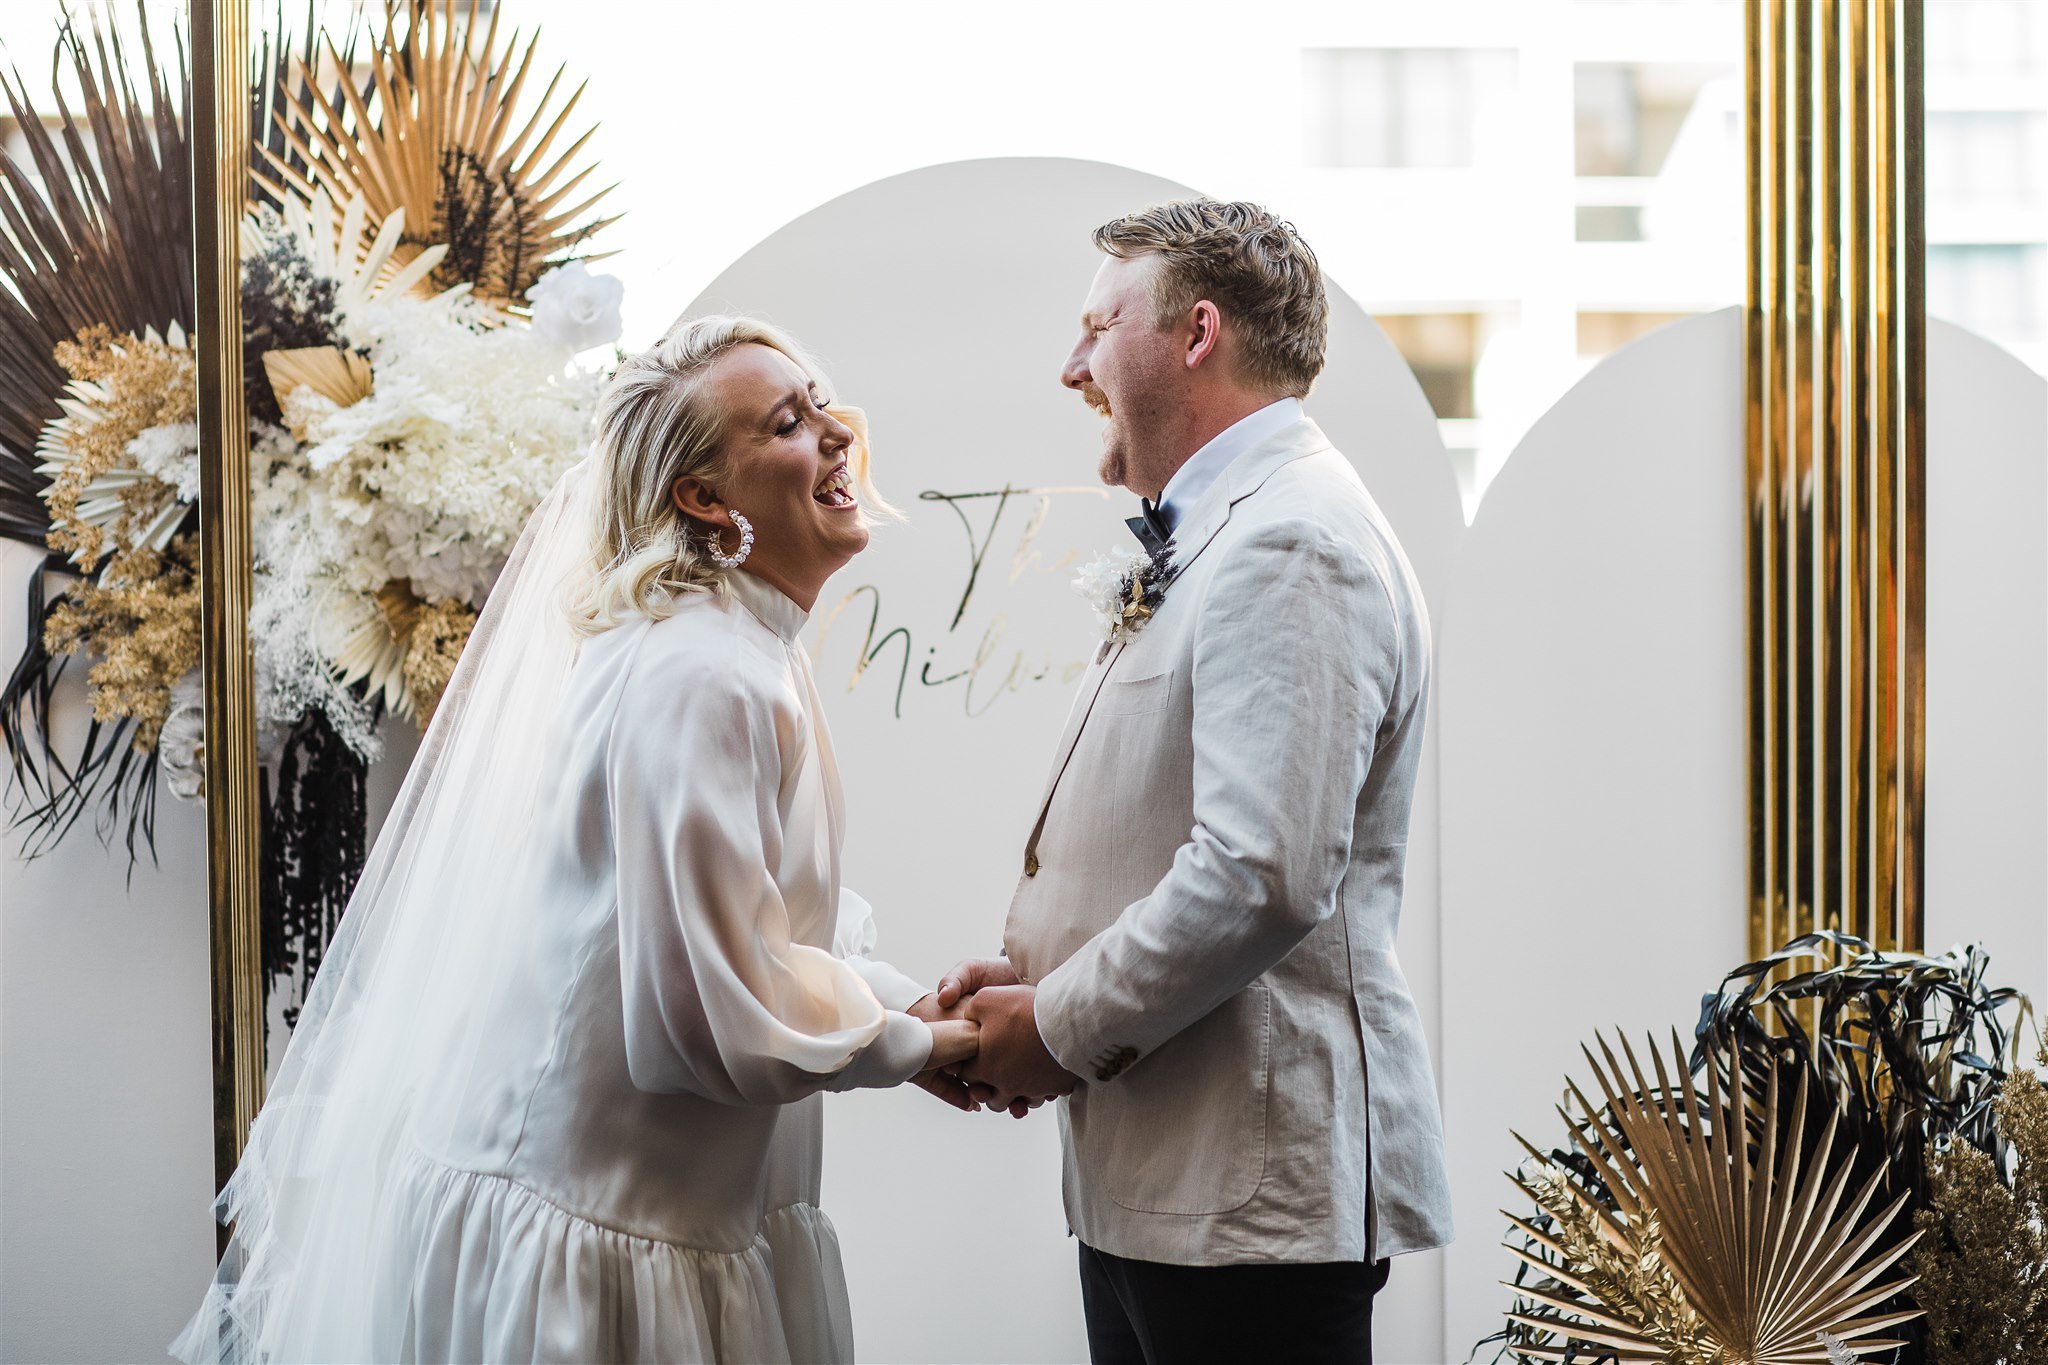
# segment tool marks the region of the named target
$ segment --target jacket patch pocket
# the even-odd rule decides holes
[[[1145,714],[1163,709],[1169,700],[1174,671],[1169,669],[1153,675],[1127,679],[1112,678],[1105,683],[1094,707],[1094,714],[1108,716]]]
[[[1270,999],[1268,986],[1255,982],[1107,1084],[1084,1084],[1068,1106],[1078,1168],[1087,1173],[1084,1180],[1119,1205],[1132,1211],[1184,1215],[1220,1214],[1241,1207],[1254,1196],[1265,1170],[1270,1082]]]

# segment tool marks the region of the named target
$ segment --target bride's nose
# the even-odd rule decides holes
[[[848,449],[855,440],[855,434],[852,429],[839,419],[829,413],[824,413],[825,425],[820,441],[821,449],[828,453],[836,456]]]

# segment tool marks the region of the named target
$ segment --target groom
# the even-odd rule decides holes
[[[1104,254],[1061,380],[1105,418],[1100,477],[1146,499],[1131,528],[1147,551],[1171,544],[1139,589],[1154,611],[1102,644],[1076,698],[1021,860],[1002,958],[960,964],[938,993],[980,1023],[980,1055],[962,1075],[1005,1099],[1070,1093],[1061,1109],[1067,1218],[1078,1238],[1090,1351],[1097,1362],[1370,1361],[1372,1304],[1394,1256],[1444,1245],[1452,1236],[1440,1117],[1420,1021],[1395,954],[1412,792],[1423,746],[1431,642],[1420,590],[1391,528],[1352,468],[1301,407],[1324,362],[1328,307],[1317,261],[1293,228],[1257,206],[1192,199],[1125,216],[1094,232]]]

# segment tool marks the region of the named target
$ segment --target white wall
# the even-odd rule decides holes
[[[82,828],[53,856],[24,866],[12,835],[0,864],[0,1358],[17,1362],[154,1359],[196,1305],[196,1276],[213,1254],[208,962],[201,817],[166,794],[159,808],[160,868],[144,862],[128,883],[126,854],[109,854]],[[24,636],[26,581],[37,554],[10,541],[0,546],[0,648],[10,663]],[[82,688],[66,687],[59,718],[70,731],[84,720]]]
[[[1997,346],[1958,327],[1933,321],[1929,328],[1927,592],[1928,666],[1926,944],[1933,951],[1976,940],[1990,951],[1992,979],[2024,989],[2042,1010],[2048,1010],[2048,534],[2048,382]]]
[[[1444,1074],[1459,1239],[1449,1251],[1446,1335],[1450,1360],[1500,1325],[1513,1262],[1498,1246],[1513,1191],[1502,1175],[1519,1157],[1509,1128],[1550,1147],[1565,1072],[1583,1067],[1577,1048],[1599,1028],[1690,1032],[1700,996],[1745,958],[1746,842],[1741,385],[1741,338],[1733,309],[1675,324],[1615,353],[1536,423],[1489,492],[1465,542],[1439,647],[1443,770]]]

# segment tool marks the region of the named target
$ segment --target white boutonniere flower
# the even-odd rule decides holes
[[[1106,646],[1132,637],[1156,612],[1173,577],[1172,550],[1170,543],[1155,553],[1113,551],[1081,567],[1073,586],[1087,599],[1103,630]]]

